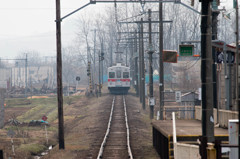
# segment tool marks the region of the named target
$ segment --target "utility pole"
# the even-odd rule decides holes
[[[139,24],[139,38],[138,36],[139,40],[139,90],[138,88],[139,91],[140,103],[142,103],[142,56],[141,58],[142,54],[141,52],[142,50],[141,35],[141,24]],[[142,17],[141,20],[142,22]]]
[[[134,61],[134,66],[135,72],[134,70],[135,77],[134,86],[135,84],[136,95],[139,96],[139,89],[138,85],[139,87],[138,76],[138,71],[139,73],[138,68],[138,63],[137,48],[137,31],[135,31],[134,38],[135,36],[134,41],[134,52],[135,56]]]
[[[213,73],[212,69],[213,63],[212,51],[211,34],[211,3],[210,1],[202,0],[202,9],[201,30],[201,54],[202,58],[201,63],[201,70],[202,92],[202,128],[201,149],[201,153],[202,159],[207,159],[207,143],[210,142],[214,142],[214,128],[213,107],[213,87],[212,82],[213,84],[213,79],[212,77]]]
[[[111,45],[110,48],[110,66],[113,66],[113,45]],[[111,37],[112,37],[112,36],[111,35]],[[112,40],[111,39],[111,41],[112,41]]]
[[[132,38],[131,42],[131,46],[130,50],[131,48],[130,52],[131,50],[130,57],[129,65],[130,67],[130,77],[132,78],[131,82],[131,86],[132,84],[134,86],[133,82],[134,84],[134,76],[135,78],[134,73],[134,60],[133,55],[134,57],[133,53],[134,55],[134,41]]]
[[[100,52],[99,50],[99,97],[101,97],[101,55],[102,47]]]
[[[217,91],[217,63],[216,48],[214,47],[212,47],[212,53],[213,63],[214,61],[213,66],[213,104],[214,108],[217,108],[218,110]],[[217,31],[218,22],[217,18],[219,14],[217,2],[217,0],[213,0],[212,5],[213,10],[212,15],[212,40],[216,40],[218,39],[217,36],[218,32],[217,34],[218,29]]]
[[[96,64],[95,66],[96,58],[96,29],[94,29],[94,57],[93,61],[94,59],[93,66],[94,64],[93,69],[93,77],[94,85],[94,89],[97,89],[95,88],[96,78]]]
[[[27,80],[28,82],[27,77],[27,65],[28,67],[27,60],[27,55],[26,53],[25,66],[25,97],[27,97],[27,91],[28,85]]]
[[[127,45],[126,51],[125,62],[127,67],[127,63],[128,55],[127,57],[128,53],[128,47]]]
[[[240,121],[240,108],[239,91],[239,85],[240,87],[239,80],[239,71],[238,73],[239,69],[239,31],[238,26],[239,28],[239,22],[238,17],[239,19],[238,11],[239,13],[238,8],[239,10],[238,5],[238,0],[236,0],[236,9],[235,7],[236,11],[236,99],[238,100],[236,100],[238,112],[238,121]],[[238,158],[240,158],[240,124],[238,124],[238,131],[239,129],[238,134]]]
[[[141,56],[141,77],[140,75],[141,79],[141,85],[142,83],[141,88],[142,103],[142,107],[144,111],[145,109],[145,71],[144,56],[144,47],[143,32],[143,20],[141,17],[141,25],[140,23],[141,27],[141,32],[140,30],[141,34],[140,33],[141,37],[141,52],[140,50]]]
[[[103,77],[104,73],[103,67],[104,53],[103,48],[103,44],[102,42],[102,46],[101,59],[101,74],[102,72],[101,76],[102,80],[101,81],[101,88],[102,88],[104,81]]]
[[[57,85],[58,103],[58,127],[59,145],[59,149],[65,149],[64,138],[64,126],[63,109],[63,98],[62,81],[62,65],[61,40],[61,22],[60,5],[60,0],[56,0],[56,32],[57,38],[56,36],[57,46],[57,81]]]
[[[153,119],[154,117],[154,106],[155,104],[153,96],[153,74],[152,61],[152,57],[154,52],[153,50],[152,39],[151,34],[152,30],[151,25],[151,11],[149,8],[148,12],[149,16],[149,48],[148,52],[149,56],[149,98],[150,114],[150,119]]]
[[[163,120],[163,116],[164,100],[164,73],[163,56],[163,14],[162,16],[163,12],[162,7],[163,7],[162,0],[159,0],[159,24],[160,22],[159,27],[159,90],[160,106],[160,120]]]

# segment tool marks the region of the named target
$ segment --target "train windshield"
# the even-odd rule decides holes
[[[129,72],[123,72],[123,78],[129,78]]]
[[[117,70],[116,72],[117,76],[117,78],[121,78],[121,70]]]
[[[109,78],[115,78],[115,72],[109,72]]]

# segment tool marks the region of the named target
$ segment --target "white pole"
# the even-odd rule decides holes
[[[15,155],[14,145],[13,140],[11,137],[12,149],[13,155]]]
[[[173,128],[173,142],[176,143],[177,143],[176,134],[176,129],[175,116],[175,112],[172,112]]]
[[[46,125],[45,126],[45,131],[47,143],[48,146],[48,135]]]

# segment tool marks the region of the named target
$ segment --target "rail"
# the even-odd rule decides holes
[[[97,159],[102,159],[103,154],[105,145],[106,145],[107,139],[109,136],[110,131],[111,127],[113,113],[114,109],[115,101],[115,96],[113,99],[111,111],[109,119],[108,125],[105,136],[101,145],[98,155]],[[128,157],[129,159],[133,159],[133,157],[130,145],[130,134],[128,122],[127,110],[126,105],[125,98],[123,95],[124,111],[125,122],[127,134],[127,141]]]
[[[112,116],[114,108],[115,100],[115,95],[112,102],[112,106],[110,115],[108,125],[105,136],[100,148],[97,159],[101,159],[102,157],[103,152],[105,144],[106,144],[107,137],[109,136],[110,128],[111,128]]]
[[[125,120],[127,132],[127,142],[128,154],[130,159],[133,159],[133,157],[130,145],[130,136],[129,129],[128,120],[126,106],[125,97],[123,96],[124,107],[125,115]]]

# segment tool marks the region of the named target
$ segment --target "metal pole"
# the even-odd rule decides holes
[[[214,128],[213,107],[213,87],[212,82],[213,84],[212,75],[212,66],[213,62],[212,57],[212,53],[211,32],[211,17],[210,19],[211,13],[211,6],[209,1],[202,1],[202,9],[201,30],[201,54],[202,58],[201,63],[201,70],[202,92],[202,141],[201,145],[203,145],[202,150],[202,154],[201,152],[202,159],[207,159],[207,152],[206,148],[207,142],[213,142],[214,140]]]
[[[159,0],[159,90],[160,106],[160,120],[163,120],[164,101],[164,73],[163,56],[163,18],[162,11],[163,13],[162,9],[163,5],[161,0]]]
[[[141,50],[142,48],[141,53],[141,68],[142,66],[141,71],[141,82],[142,80],[141,85],[142,83],[141,87],[142,91],[141,90],[142,102],[142,107],[145,111],[145,70],[144,55],[144,47],[143,32],[143,23],[141,23]],[[141,22],[143,22],[143,20],[141,17]]]
[[[63,98],[62,81],[62,63],[61,46],[61,27],[60,4],[60,0],[56,0],[56,32],[57,38],[56,36],[57,46],[57,85],[58,103],[58,127],[59,145],[59,149],[65,149],[64,140],[64,126],[63,109]]]
[[[149,16],[149,48],[148,52],[149,56],[149,98],[150,114],[150,119],[153,119],[154,117],[154,105],[153,90],[153,75],[152,60],[153,52],[154,54],[152,43],[151,30],[152,32],[151,23],[151,11],[149,8],[148,12]]]

